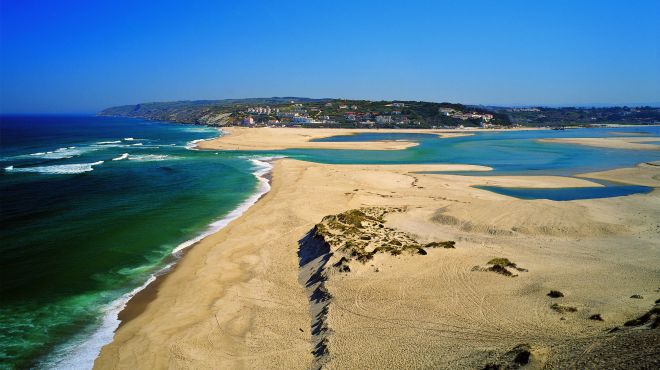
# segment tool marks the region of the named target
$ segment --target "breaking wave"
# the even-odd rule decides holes
[[[87,147],[80,148],[73,146],[68,147],[64,147],[51,151],[46,151],[33,153],[25,155],[21,155],[15,158],[30,158],[53,159],[66,159],[86,153],[97,149],[93,148]]]
[[[96,143],[96,144],[103,145],[112,144],[116,144],[121,143],[121,140],[116,140],[118,141],[101,141]]]
[[[128,156],[129,161],[130,160],[147,162],[145,161],[162,161],[166,160],[177,159],[177,157],[173,157],[168,155],[146,154],[148,155],[132,155]]]
[[[101,165],[105,161],[96,161],[98,162],[73,164],[69,164],[46,166],[24,167],[15,168],[14,166],[10,166],[3,168],[7,172],[13,172],[52,174],[77,174],[92,171],[94,166]]]

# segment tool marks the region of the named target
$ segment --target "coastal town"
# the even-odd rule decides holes
[[[406,126],[422,125],[421,120],[412,120],[405,112],[406,104],[402,102],[394,102],[382,105],[384,109],[376,111],[370,110],[355,104],[351,105],[331,102],[325,103],[321,106],[315,106],[307,107],[301,103],[290,101],[290,105],[282,107],[261,106],[251,107],[237,112],[237,115],[243,117],[240,121],[240,125],[251,127],[279,126],[286,127],[302,127],[306,126],[329,127],[338,127],[344,124],[352,124],[364,128],[370,128],[395,125]],[[461,120],[474,127],[476,122],[480,128],[499,128],[504,125],[490,123],[494,118],[493,114],[473,111],[463,111],[446,107],[440,107],[437,112],[446,117]],[[438,128],[434,124],[433,128]]]

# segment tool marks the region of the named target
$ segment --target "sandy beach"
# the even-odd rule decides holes
[[[659,141],[657,137],[615,137],[613,138],[557,138],[539,139],[540,142],[558,143],[577,144],[581,145],[606,148],[619,149],[648,150],[660,150],[660,145],[654,144]]]
[[[192,247],[172,271],[130,305],[112,343],[104,347],[94,366],[99,369],[196,368],[420,368],[482,368],[487,365],[509,365],[526,356],[530,368],[626,366],[655,363],[660,335],[645,322],[630,329],[623,324],[650,311],[660,296],[658,288],[660,248],[657,242],[660,216],[660,167],[652,164],[586,175],[582,178],[550,176],[465,176],[419,173],[429,171],[489,171],[488,167],[463,165],[328,165],[281,158],[273,163],[272,190],[234,222]],[[422,246],[437,242],[455,241],[455,248],[423,248],[425,253],[374,253],[367,262],[341,260],[342,250],[332,250],[302,264],[299,255],[309,247],[306,241],[325,217],[359,209],[383,213],[379,234],[387,239],[395,234]],[[656,187],[651,193],[614,198],[560,202],[516,199],[471,187],[477,185],[532,187],[566,187],[599,186],[588,177]],[[251,150],[299,147],[310,138],[295,132],[280,140],[264,138],[260,145],[258,129],[232,130],[230,135],[200,144],[200,148],[226,149],[240,143]],[[501,268],[517,276],[507,276],[488,263],[496,257],[510,260]],[[323,130],[305,130],[304,134],[323,138]],[[313,288],[321,286],[324,299],[314,299]],[[563,297],[548,297],[550,290],[560,291]],[[319,281],[310,281],[316,270]]]
[[[264,127],[260,128],[228,127],[223,129],[224,135],[216,139],[204,141],[197,144],[198,149],[231,150],[279,150],[293,148],[320,149],[349,149],[372,150],[400,150],[419,145],[415,142],[406,140],[392,140],[357,142],[314,142],[310,140],[320,139],[340,135],[352,135],[362,133],[414,133],[434,135],[445,138],[472,135],[468,132],[457,132],[445,130],[413,130],[409,129],[403,130],[381,129],[377,130],[361,129],[322,129],[290,128],[274,128]]]

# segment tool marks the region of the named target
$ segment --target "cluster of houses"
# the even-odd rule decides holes
[[[291,101],[291,106],[282,112],[279,108],[272,108],[269,106],[250,107],[242,112],[245,116],[240,123],[245,126],[253,126],[258,123],[254,116],[275,116],[275,119],[269,119],[266,121],[262,118],[258,118],[259,124],[276,125],[278,126],[287,123],[294,125],[323,124],[336,124],[337,122],[328,115],[319,115],[322,110],[313,108],[309,112],[304,109],[302,104]],[[336,106],[343,110],[349,110],[343,113],[343,117],[346,121],[358,123],[363,126],[370,126],[397,123],[408,123],[409,119],[402,114],[401,110],[394,110],[385,114],[381,114],[370,112],[358,112],[358,105],[340,104]],[[385,106],[395,108],[401,108],[406,107],[404,103],[394,102]],[[324,106],[328,108],[338,103],[328,102]]]
[[[262,115],[270,115],[271,113],[275,113],[275,114],[279,113],[279,108],[275,108],[273,109],[272,110],[270,106],[267,106],[263,107],[251,107],[247,109],[247,113],[249,114]]]
[[[334,117],[323,115],[322,109],[311,107],[308,112],[303,105],[292,101],[290,107],[282,109],[268,106],[249,107],[241,113],[245,115],[241,122],[243,126],[263,125],[276,126],[288,124],[293,125],[325,124],[330,125],[337,124]],[[346,110],[340,119],[367,127],[379,125],[398,124],[407,125],[411,123],[410,119],[402,113],[405,103],[395,102],[385,105],[393,110],[387,112],[358,112],[359,106],[329,102],[324,104],[326,108],[333,107],[335,103],[339,109]],[[479,120],[483,128],[495,127],[491,122],[493,115],[488,113],[464,112],[450,108],[439,108],[439,113],[454,118],[465,120]],[[253,116],[259,116],[256,120]]]
[[[486,113],[480,113],[474,112],[466,113],[456,110],[452,108],[439,108],[440,113],[450,117],[459,119],[463,120],[474,119],[487,123],[493,119],[493,115]]]

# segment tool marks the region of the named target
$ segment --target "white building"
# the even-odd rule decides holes
[[[390,116],[376,116],[375,118],[377,123],[381,124],[392,123],[392,117]]]

